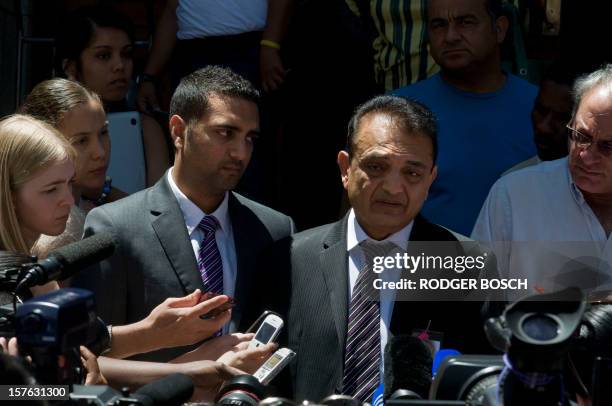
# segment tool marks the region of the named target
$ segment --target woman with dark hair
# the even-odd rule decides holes
[[[117,200],[127,195],[122,191],[107,185],[106,177],[110,156],[110,143],[106,115],[99,96],[76,82],[59,78],[40,82],[29,94],[20,109],[22,113],[32,116],[52,126],[60,132],[63,136],[74,148],[76,152],[75,162],[76,166],[76,173],[73,186],[73,190],[77,204],[86,211],[96,205]]]
[[[56,40],[56,57],[58,70],[64,73],[68,79],[77,81],[100,96],[107,113],[130,110],[126,97],[130,88],[133,70],[133,36],[131,23],[127,18],[109,8],[97,6],[80,9],[69,16]],[[168,146],[162,129],[154,119],[141,113],[142,133],[146,165],[146,183],[148,187],[156,182],[170,165]]]

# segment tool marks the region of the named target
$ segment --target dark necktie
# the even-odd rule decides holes
[[[220,253],[215,238],[215,231],[218,226],[218,220],[213,216],[206,215],[197,226],[203,231],[204,235],[200,247],[198,259],[198,268],[201,275],[204,286],[205,292],[223,293],[223,267]]]
[[[391,242],[378,242],[367,240],[360,244],[365,256],[365,265],[359,273],[351,298],[349,307],[348,326],[345,351],[345,358],[343,384],[343,393],[352,396],[358,400],[370,402],[373,393],[380,381],[381,346],[380,339],[380,294],[373,286],[373,281],[378,277],[371,269],[374,256],[387,256],[394,246]]]

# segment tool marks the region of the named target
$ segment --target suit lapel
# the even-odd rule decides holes
[[[205,289],[197,268],[197,264],[185,225],[184,219],[180,208],[167,181],[167,173],[149,192],[149,209],[152,216],[151,224],[160,243],[173,269],[184,288],[186,293],[192,292],[196,289]]]
[[[409,241],[453,241],[452,235],[447,231],[441,227],[429,222],[419,214],[415,218],[413,228],[410,235]]]
[[[395,301],[393,310],[389,335],[412,334],[412,328],[425,329],[429,321],[428,316],[430,313],[431,307],[436,305],[436,302],[402,301]],[[445,229],[429,222],[419,214],[415,217],[412,230],[408,241],[456,241],[452,234]],[[411,248],[409,243],[408,247],[409,253]]]
[[[327,290],[330,296],[331,310],[335,323],[340,345],[344,346],[346,335],[348,315],[348,255],[346,241],[348,215],[344,219],[334,224],[323,240],[323,244],[320,256],[321,267]]]
[[[244,304],[250,300],[246,299],[250,292],[249,288],[253,286],[256,266],[256,258],[258,242],[253,240],[257,235],[256,230],[262,227],[261,223],[257,221],[252,212],[246,209],[243,205],[232,192],[230,192],[228,204],[228,209],[232,224],[233,235],[236,253],[237,269],[235,291],[234,296],[240,299],[232,311],[232,318],[230,331],[235,331],[240,324],[241,317],[244,311]]]

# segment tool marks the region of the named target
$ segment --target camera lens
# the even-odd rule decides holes
[[[525,318],[522,324],[522,328],[526,335],[532,339],[542,341],[548,341],[556,338],[559,333],[559,323],[551,317],[545,314],[534,314]]]

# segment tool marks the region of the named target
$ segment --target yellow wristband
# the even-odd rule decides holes
[[[274,41],[264,39],[260,41],[260,45],[264,46],[278,50],[282,49],[281,48],[280,44]]]

